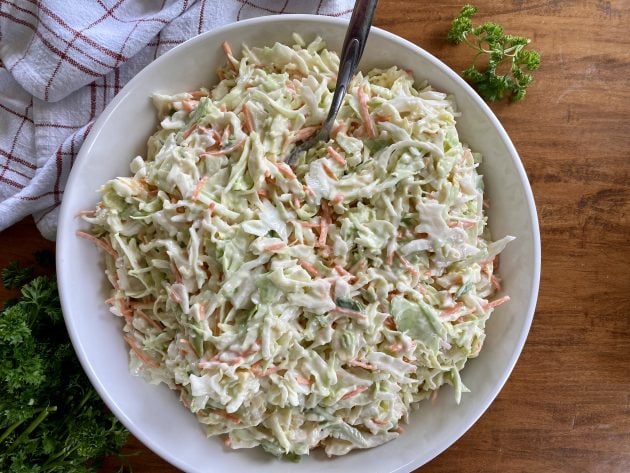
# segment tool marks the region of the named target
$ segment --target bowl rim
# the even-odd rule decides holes
[[[456,430],[452,437],[430,453],[431,457],[425,459],[421,456],[396,469],[396,473],[410,472],[435,458],[457,441],[478,421],[501,391],[520,356],[532,323],[539,291],[541,264],[541,246],[539,225],[534,197],[524,168],[517,151],[503,126],[487,104],[467,82],[441,60],[414,43],[386,30],[373,26],[370,33],[406,47],[432,64],[456,83],[473,101],[494,127],[508,151],[509,157],[513,162],[523,189],[529,213],[528,217],[531,225],[534,262],[530,282],[531,291],[522,330],[506,369],[493,388],[472,413]],[[105,108],[94,124],[81,147],[65,186],[69,188],[79,179],[76,164],[84,161],[97,140],[104,125],[116,111],[118,106],[135,86],[160,63],[170,60],[195,44],[204,42],[210,36],[215,37],[230,31],[267,24],[301,21],[325,24],[348,25],[349,19],[309,14],[284,14],[259,17],[231,23],[195,36],[176,46],[147,65],[131,79]],[[131,433],[147,447],[170,464],[184,471],[190,466],[156,444],[143,428],[136,425],[117,404],[92,367],[84,350],[71,316],[65,315],[70,313],[70,292],[64,284],[63,265],[64,258],[63,245],[58,243],[56,247],[57,271],[61,304],[65,322],[73,347],[81,364],[91,383],[110,410]],[[60,210],[59,223],[73,219],[68,199],[63,199]],[[62,242],[71,236],[67,227],[59,224],[56,241]]]

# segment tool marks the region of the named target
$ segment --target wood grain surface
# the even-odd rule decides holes
[[[630,1],[512,1],[475,1],[480,10],[479,19],[500,21],[508,32],[529,36],[544,59],[523,103],[491,105],[520,153],[535,195],[542,230],[543,264],[540,295],[532,330],[516,367],[498,398],[476,424],[447,451],[417,471],[424,473],[471,472],[630,473],[630,34]],[[446,30],[462,2],[403,0],[380,0],[374,24],[418,44],[458,71],[467,66],[471,53],[463,46],[453,46],[445,42]],[[39,236],[31,221],[24,221],[0,234],[0,264],[17,257],[26,260],[35,249],[53,247]],[[135,473],[164,473],[177,471],[132,438],[124,453],[140,453],[128,459]],[[108,461],[102,473],[116,472],[116,461]]]

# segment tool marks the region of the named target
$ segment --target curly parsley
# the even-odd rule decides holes
[[[528,38],[506,34],[501,26],[492,22],[487,22],[475,27],[472,21],[473,15],[477,12],[477,8],[471,5],[465,5],[453,21],[447,36],[448,40],[456,44],[465,43],[477,52],[471,66],[462,72],[462,76],[473,84],[477,89],[481,96],[490,101],[497,101],[508,95],[513,101],[523,100],[527,88],[533,81],[533,76],[528,73],[540,68],[540,55],[536,51],[524,48],[531,42]],[[479,69],[477,64],[479,57],[487,57],[487,64],[485,69]]]
[[[0,314],[0,471],[10,473],[50,473],[54,472],[75,473],[96,472],[100,458],[118,452],[127,439],[127,431],[105,407],[89,382],[77,360],[64,326],[56,282],[53,278],[42,276],[35,277],[33,269],[20,267],[17,263],[13,263],[2,271],[3,283],[7,289],[20,288],[19,296],[6,303]]]

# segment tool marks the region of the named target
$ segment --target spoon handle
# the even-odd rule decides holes
[[[335,90],[328,115],[322,129],[328,135],[331,129],[337,114],[341,106],[349,84],[359,63],[361,57],[363,53],[378,0],[357,0],[355,4],[343,45],[341,53],[339,71]]]

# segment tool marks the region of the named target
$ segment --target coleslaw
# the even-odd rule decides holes
[[[227,60],[216,87],[171,95],[155,94],[153,98],[161,125],[148,142],[147,155],[131,160],[132,177],[117,177],[103,186],[100,205],[80,214],[90,225],[89,231],[76,233],[96,243],[105,252],[106,274],[111,284],[110,311],[124,320],[123,336],[130,348],[130,371],[154,384],[167,384],[204,426],[208,435],[224,434],[230,448],[261,447],[275,455],[294,459],[322,446],[328,455],[343,455],[353,449],[374,447],[398,437],[413,408],[445,384],[453,385],[457,403],[466,390],[459,374],[468,359],[478,355],[485,337],[485,324],[496,306],[510,299],[506,296],[491,300],[500,286],[495,270],[496,259],[512,236],[491,243],[486,227],[482,177],[476,171],[482,157],[461,144],[455,127],[457,114],[452,98],[423,84],[415,88],[412,74],[399,68],[377,69],[354,76],[330,139],[303,154],[292,168],[282,162],[292,146],[314,134],[326,116],[334,88],[339,59],[319,37],[308,44],[297,34],[294,46],[244,47],[238,59],[224,43]]]

